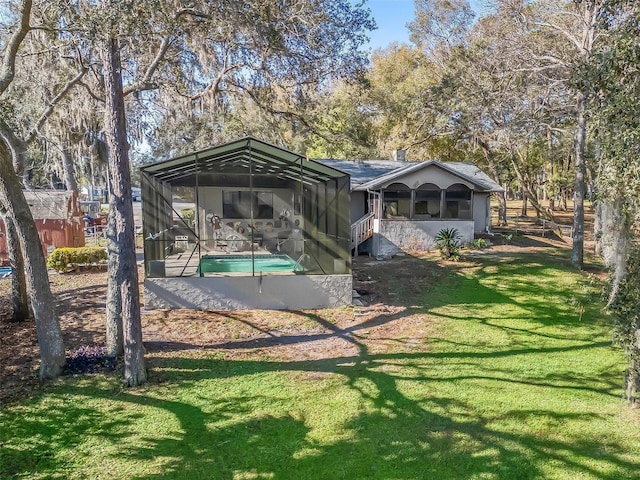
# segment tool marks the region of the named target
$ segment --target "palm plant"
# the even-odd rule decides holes
[[[460,255],[460,243],[461,237],[457,229],[453,228],[446,228],[439,231],[434,238],[435,242],[439,249],[442,258],[447,260],[451,259],[457,261]]]

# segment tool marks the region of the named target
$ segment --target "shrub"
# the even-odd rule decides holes
[[[474,241],[469,243],[469,248],[476,249],[480,250],[481,249],[487,248],[488,244],[486,240],[482,238],[479,238],[474,240]]]
[[[441,257],[447,260],[451,259],[457,261],[460,255],[460,235],[457,229],[453,228],[447,228],[439,231],[434,238],[436,244],[439,249]]]
[[[187,225],[192,224],[195,218],[195,210],[192,208],[185,208],[180,211],[180,215],[184,221]]]
[[[79,348],[66,358],[66,362],[63,371],[67,374],[92,373],[105,373],[114,371],[116,368],[116,358],[106,356],[106,347],[102,346],[86,345]]]
[[[93,264],[106,262],[107,258],[107,253],[105,249],[101,247],[80,247],[76,248],[56,248],[49,256],[47,262],[48,267],[52,268],[58,272],[64,272],[73,269],[79,265]]]

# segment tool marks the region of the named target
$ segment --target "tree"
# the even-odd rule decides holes
[[[27,153],[17,148],[24,148],[24,143],[16,140],[20,140],[8,126],[6,119],[3,115],[0,119],[0,210],[4,211],[3,218],[9,218],[15,228],[20,247],[25,259],[25,268],[27,280],[27,289],[35,320],[41,360],[40,378],[54,378],[60,375],[65,361],[65,355],[62,335],[55,309],[54,299],[50,289],[44,256],[35,224],[14,167],[14,161]],[[29,32],[32,4],[30,0],[22,0],[17,17],[17,26],[5,45],[3,58],[0,67],[0,100],[6,92],[15,76],[16,68],[16,58],[21,44]]]
[[[12,304],[12,322],[21,322],[26,320],[30,317],[29,306],[24,270],[25,266],[23,257],[15,224],[13,220],[7,213],[6,209],[2,208],[0,211],[0,217],[3,221],[5,226],[7,247],[9,255],[9,261],[12,271],[12,292],[11,296]]]
[[[374,158],[379,155],[378,151],[375,145],[375,133],[374,120],[376,113],[369,98],[367,83],[363,78],[355,81],[338,81],[333,84],[330,92],[319,94],[316,108],[313,114],[313,132],[311,136],[312,140],[308,145],[307,155],[318,158],[338,158],[357,159]]]
[[[435,128],[436,118],[428,107],[431,103],[429,99],[425,99],[425,93],[441,79],[441,70],[418,49],[403,45],[394,45],[383,51],[376,52],[372,58],[372,65],[367,76],[368,86],[368,107],[372,112],[372,120],[378,150],[389,159],[394,150],[405,150],[409,158],[422,159],[431,158],[435,150],[443,154],[451,160],[451,151],[442,150],[442,133]]]
[[[359,49],[365,42],[366,32],[375,28],[369,12],[348,0],[294,0],[290,2],[239,2],[226,0],[217,9],[213,3],[205,3],[197,17],[184,16],[174,40],[183,49],[180,58],[189,61],[174,61],[171,69],[160,71],[157,80],[164,88],[154,91],[145,105],[155,118],[159,119],[151,143],[162,156],[172,156],[211,142],[227,140],[252,133],[280,145],[303,150],[312,144],[302,136],[326,134],[326,118],[318,108],[318,100],[334,81],[354,77],[362,72],[367,62],[366,54]],[[172,132],[173,144],[168,146],[162,139],[164,132]]]
[[[574,103],[571,115],[575,122],[573,142],[574,172],[574,211],[572,264],[581,269],[584,261],[584,201],[586,194],[586,186],[585,179],[587,171],[586,146],[587,134],[587,120],[586,113],[589,89],[578,77],[572,77],[581,64],[588,61],[602,32],[600,19],[606,14],[608,0],[585,0],[573,1],[537,0],[531,2],[507,0],[498,1],[506,18],[513,18],[522,28],[517,36],[512,39],[521,46],[521,59],[529,64],[529,70],[539,75],[544,73],[550,85],[562,83],[572,92]],[[531,33],[547,38],[545,42],[524,42],[521,40],[533,38]]]
[[[130,169],[121,68],[119,44],[116,33],[112,32],[104,41],[103,57],[105,88],[105,131],[110,151],[109,171],[110,187],[110,215],[108,232],[109,250],[113,259],[110,263],[110,291],[116,286],[117,301],[122,319],[122,334],[125,366],[124,379],[126,386],[136,386],[146,382],[146,374],[140,315],[140,304],[138,290],[138,276],[135,249],[135,236],[131,189]]]
[[[640,300],[640,253],[638,238],[640,214],[640,129],[638,125],[637,112],[640,107],[640,87],[637,81],[637,69],[640,62],[640,7],[637,2],[624,0],[611,3],[603,22],[608,29],[608,40],[606,46],[599,47],[583,66],[580,72],[591,89],[589,93],[594,100],[589,114],[593,121],[593,137],[597,145],[596,196],[597,229],[596,236],[605,263],[612,272],[608,305],[615,318],[614,330],[616,338],[629,358],[629,367],[625,376],[625,395],[628,401],[640,404],[640,317],[638,307]]]
[[[473,22],[475,15],[467,0],[415,0],[415,20],[410,24],[411,38],[414,43],[422,48],[429,57],[443,64],[449,51],[454,47],[464,44],[469,30]]]
[[[365,59],[356,49],[363,41],[362,30],[368,21],[366,13],[345,0],[329,0],[313,3],[300,0],[286,3],[260,2],[249,3],[228,0],[221,2],[204,2],[196,6],[183,6],[163,1],[160,8],[153,2],[104,2],[94,5],[75,3],[60,6],[59,24],[75,42],[80,63],[91,66],[92,78],[84,84],[95,99],[105,99],[105,129],[110,149],[109,175],[113,196],[110,212],[108,235],[110,253],[107,316],[108,340],[118,338],[117,331],[121,323],[124,337],[126,383],[133,385],[144,381],[141,342],[134,338],[127,339],[127,331],[134,335],[140,325],[130,189],[128,141],[138,129],[134,122],[127,131],[125,110],[132,120],[144,123],[150,118],[161,119],[171,110],[192,119],[194,106],[217,119],[232,111],[230,99],[250,100],[264,112],[281,119],[299,119],[309,91],[326,80],[359,69]],[[138,354],[127,354],[128,347],[140,349]],[[143,114],[135,114],[133,107],[147,109]],[[110,352],[118,352],[118,345],[113,345]],[[167,110],[152,108],[165,105]]]

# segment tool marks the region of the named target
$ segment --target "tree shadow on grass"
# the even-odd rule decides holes
[[[29,444],[19,451],[14,448],[5,449],[1,458],[3,478],[23,477],[30,472],[45,478],[64,478],[65,465],[56,458],[56,450],[78,444],[89,435],[123,447],[104,462],[129,462],[127,478],[143,480],[175,478],[233,480],[239,478],[297,479],[420,478],[455,479],[487,478],[502,479],[547,478],[546,466],[550,461],[573,477],[581,475],[599,479],[630,478],[640,465],[626,459],[624,447],[614,441],[595,438],[549,438],[530,429],[510,429],[509,424],[539,424],[557,427],[567,422],[590,422],[601,417],[596,413],[557,412],[540,408],[504,411],[500,416],[482,415],[474,406],[463,400],[437,394],[412,396],[406,382],[430,383],[428,364],[417,354],[412,357],[416,364],[407,366],[402,363],[408,360],[405,355],[368,355],[365,348],[360,347],[361,355],[350,358],[300,362],[225,361],[212,359],[163,359],[156,368],[179,366],[180,372],[173,381],[176,398],[181,389],[197,389],[202,380],[251,376],[259,383],[263,374],[274,372],[308,374],[320,372],[340,376],[344,386],[356,396],[361,408],[337,427],[342,433],[328,443],[315,439],[308,421],[314,411],[293,411],[277,416],[252,413],[255,396],[212,395],[203,389],[197,403],[173,399],[170,391],[115,391],[97,385],[72,385],[64,387],[64,395],[73,398],[99,398],[121,405],[119,412],[103,411],[65,402],[61,396],[50,409],[40,410],[37,418],[17,415],[4,428],[3,437],[30,434]],[[163,420],[156,432],[135,442],[123,441],[127,423],[150,413],[140,407],[162,410],[177,426],[169,429]],[[138,466],[152,461],[160,465],[158,472],[135,474]],[[278,395],[272,391],[261,400],[279,402]]]
[[[86,406],[70,404],[61,398],[47,400],[46,408],[34,414],[26,407],[19,408],[17,414],[10,421],[5,417],[0,424],[0,479],[31,478],[38,473],[44,474],[44,478],[67,478],[64,468],[64,463],[55,455],[61,450],[71,450],[89,437],[95,437],[105,442],[116,442],[121,438],[120,430],[136,418],[140,418],[141,414],[132,409],[126,412],[119,411],[113,419],[106,416],[104,412]],[[21,437],[23,441],[18,444],[9,440]],[[77,391],[85,391],[80,386]]]
[[[434,351],[373,353],[358,333],[367,328],[401,318],[402,314],[372,318],[362,324],[341,328],[320,315],[301,312],[326,330],[325,334],[266,336],[264,347],[283,342],[303,343],[332,335],[353,346],[354,355],[303,361],[225,360],[210,357],[154,357],[150,381],[162,379],[162,390],[118,391],[97,385],[65,385],[62,390],[70,398],[93,398],[125,405],[114,421],[108,412],[62,401],[55,408],[39,409],[37,418],[17,411],[2,429],[2,439],[32,436],[19,450],[10,446],[2,458],[0,471],[9,478],[27,475],[31,468],[43,478],[64,478],[65,463],[55,455],[56,449],[78,444],[86,436],[82,428],[90,426],[93,435],[117,443],[125,424],[151,407],[174,421],[177,427],[167,427],[165,421],[139,442],[125,442],[104,462],[127,463],[127,478],[145,480],[174,478],[179,479],[402,479],[430,478],[437,479],[527,479],[548,478],[562,472],[572,478],[583,476],[603,480],[633,477],[640,468],[627,447],[614,440],[561,432],[566,423],[608,422],[605,414],[592,411],[581,412],[541,407],[539,402],[530,408],[485,409],[439,385],[486,381],[495,389],[526,387],[551,389],[559,395],[574,392],[611,397],[617,389],[611,383],[612,373],[603,371],[601,380],[571,374],[569,368],[517,378],[507,362],[479,369],[478,362],[523,357],[535,360],[559,352],[576,355],[585,350],[602,348],[607,343],[586,338],[560,343],[561,335],[539,337],[540,344],[510,344],[489,348],[442,338]],[[223,385],[243,381],[260,382],[277,372],[285,382],[320,382],[333,388],[317,396],[317,401],[336,405],[335,433],[328,442],[314,436],[313,409],[301,410],[291,398],[291,407],[276,415],[255,413],[256,395],[231,394],[206,388],[203,384],[214,379]],[[475,279],[458,272],[453,282],[476,282],[477,299],[456,299],[478,308],[491,303],[515,303],[507,291],[489,296],[481,277]],[[532,331],[539,325],[574,321],[557,309],[538,300],[524,308],[531,317]],[[428,314],[448,304],[453,296],[438,295],[420,300],[411,313]],[[345,414],[339,400],[330,397],[336,388],[355,397],[357,406]],[[262,404],[285,402],[278,392],[259,389]],[[197,392],[198,398],[182,400],[185,389]],[[451,373],[442,376],[434,371],[447,363]],[[483,373],[470,375],[464,370],[471,365]],[[158,471],[143,466],[153,461]],[[472,320],[486,322],[481,314]],[[510,326],[488,325],[499,330]]]

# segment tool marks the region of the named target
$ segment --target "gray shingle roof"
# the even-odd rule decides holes
[[[337,169],[349,174],[351,178],[351,189],[353,190],[358,186],[362,184],[379,178],[391,172],[407,165],[407,162],[401,162],[386,160],[345,160],[323,159],[314,159],[319,162]]]
[[[383,160],[361,160],[357,161],[325,159],[316,159],[316,161],[343,171],[351,175],[351,190],[359,190],[375,189],[388,182],[401,177],[411,172],[422,169],[430,165],[435,165],[457,176],[474,184],[480,191],[495,192],[503,191],[502,187],[474,164],[463,162],[441,162],[434,160],[422,162],[403,162]]]
[[[41,190],[36,189],[32,190],[24,190],[23,193],[35,220],[44,220],[67,219],[79,213],[79,207],[75,204],[72,192],[60,190]]]

